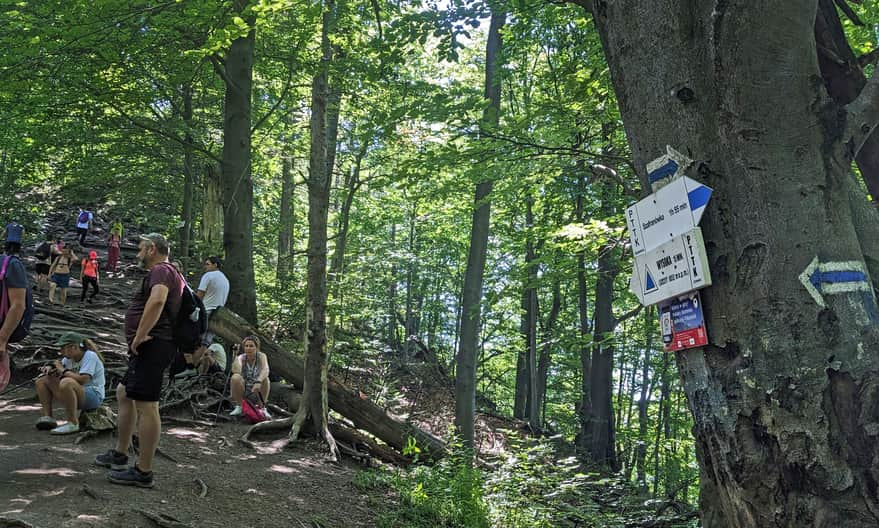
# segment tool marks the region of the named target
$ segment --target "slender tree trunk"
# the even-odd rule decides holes
[[[327,144],[329,128],[327,110],[329,64],[333,60],[330,39],[335,17],[333,0],[327,0],[323,10],[321,40],[321,62],[313,80],[310,128],[311,138],[308,185],[309,205],[309,229],[307,267],[307,281],[306,352],[302,398],[290,435],[291,440],[296,440],[302,426],[309,420],[315,432],[328,443],[332,459],[338,459],[339,451],[328,425],[327,378],[328,358],[326,314],[327,292],[327,233],[330,181],[328,153],[335,146]]]
[[[191,239],[192,234],[194,193],[195,185],[193,135],[192,134],[193,122],[192,91],[192,85],[188,83],[183,85],[183,109],[182,118],[186,127],[183,149],[184,157],[183,169],[184,177],[183,210],[182,214],[183,224],[180,237],[180,255],[185,258],[189,256]]]
[[[294,204],[295,182],[292,168],[293,162],[289,144],[284,146],[282,157],[282,188],[281,192],[278,243],[278,258],[276,272],[276,279],[279,284],[286,284],[290,276],[292,265],[294,214]]]
[[[526,420],[529,401],[529,349],[531,341],[530,310],[531,290],[528,285],[529,279],[526,273],[522,286],[520,321],[520,329],[523,345],[518,351],[517,355],[514,402],[513,416],[517,419]]]
[[[234,40],[226,56],[223,76],[226,86],[224,109],[224,139],[222,159],[222,194],[225,207],[223,241],[225,252],[224,272],[229,279],[231,291],[235,293],[229,297],[228,306],[251,323],[257,323],[255,282],[253,264],[253,183],[251,177],[251,104],[255,30],[251,29],[246,36]],[[235,12],[241,14],[252,29],[255,21],[253,14],[246,14],[248,0],[235,0],[233,4]]]
[[[415,298],[416,250],[415,246],[416,242],[417,198],[411,206],[409,217],[409,232],[408,236],[406,284],[405,322],[404,329],[405,333],[403,351],[403,362],[406,363],[411,359],[414,348],[414,343],[412,339],[415,335]]]
[[[541,410],[541,416],[540,423],[542,427],[546,419],[545,415],[546,397],[549,369],[551,362],[551,355],[553,344],[553,336],[555,332],[555,328],[561,309],[561,291],[559,279],[554,279],[552,288],[553,292],[552,304],[544,326],[544,334],[543,343],[540,349],[540,354],[537,368],[538,372],[537,381],[537,396],[538,406]]]
[[[460,343],[457,353],[455,385],[456,405],[455,424],[466,448],[474,448],[474,434],[476,379],[476,362],[479,342],[482,287],[489,231],[490,213],[489,195],[492,189],[492,179],[477,183],[475,196],[469,250],[462,294],[462,314]],[[500,55],[502,46],[500,30],[504,23],[506,14],[493,6],[491,17],[486,52],[485,94],[488,104],[483,115],[481,126],[488,129],[498,128],[500,112]]]
[[[220,171],[214,163],[210,162],[204,166],[203,187],[203,194],[204,200],[202,206],[201,239],[207,251],[219,253],[222,247],[224,212]]]
[[[396,302],[397,284],[397,267],[396,260],[392,257],[390,261],[391,268],[389,276],[388,291],[388,309],[387,342],[395,353],[399,350],[399,340],[397,330],[397,306]],[[390,241],[390,246],[393,252],[396,248],[396,222],[391,224]]]
[[[647,329],[647,342],[644,353],[640,395],[638,402],[638,439],[635,452],[636,481],[641,489],[646,488],[646,468],[645,464],[647,448],[648,409],[651,384],[649,380],[650,370],[650,363],[653,344],[653,335],[655,310],[650,308],[644,311],[645,325]]]
[[[526,228],[527,232],[526,245],[526,265],[528,280],[527,292],[528,296],[527,323],[529,328],[528,355],[528,392],[527,405],[528,419],[531,430],[536,432],[540,426],[539,414],[540,402],[538,397],[537,340],[537,325],[539,314],[537,285],[538,279],[538,265],[536,261],[535,244],[533,238],[534,219],[533,214],[533,199],[529,195],[526,199]]]

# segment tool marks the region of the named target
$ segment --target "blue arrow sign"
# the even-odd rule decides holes
[[[862,291],[870,292],[872,289],[863,263],[859,261],[841,261],[821,263],[816,256],[799,276],[801,282],[819,306],[826,307],[824,295],[828,295]]]

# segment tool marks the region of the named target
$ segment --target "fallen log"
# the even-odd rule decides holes
[[[369,400],[349,389],[330,375],[327,382],[328,399],[329,407],[351,421],[356,428],[366,431],[398,451],[402,453],[407,444],[409,438],[414,438],[417,446],[423,454],[431,458],[440,458],[446,454],[446,446],[439,438],[399,418],[389,414]],[[230,310],[223,308],[214,312],[210,319],[210,331],[221,337],[230,343],[238,343],[246,335],[256,335],[260,339],[262,351],[268,356],[271,370],[301,389],[304,373],[304,361],[301,355],[285,349],[257,330],[248,322]]]

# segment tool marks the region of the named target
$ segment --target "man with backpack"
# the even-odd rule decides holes
[[[85,247],[85,239],[92,226],[93,218],[93,212],[86,210],[80,210],[77,220],[76,225],[80,245]]]
[[[160,398],[164,372],[177,352],[174,334],[175,323],[181,308],[184,282],[168,261],[170,247],[165,237],[156,233],[141,236],[138,259],[148,273],[137,290],[125,315],[125,332],[129,350],[129,366],[116,391],[118,406],[118,436],[115,448],[97,456],[94,464],[109,468],[107,478],[112,483],[149,488],[154,486],[153,461],[160,437],[161,425],[158,402]],[[139,456],[136,465],[127,468],[129,448],[136,425],[138,430]]]
[[[18,256],[18,246],[6,242],[7,254],[0,259],[0,391],[4,390],[10,379],[9,357],[7,347],[9,343],[17,342],[23,339],[28,333],[33,311],[32,297],[29,288],[27,273],[25,268]]]

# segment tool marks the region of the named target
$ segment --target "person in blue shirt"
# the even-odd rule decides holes
[[[50,430],[51,434],[71,434],[79,431],[79,410],[86,411],[95,409],[101,405],[105,396],[105,372],[102,358],[93,341],[74,331],[63,333],[55,344],[60,348],[61,360],[54,361],[53,365],[42,368],[42,374],[36,381],[37,394],[42,407],[41,416],[36,424],[37,429]],[[53,417],[53,404],[57,400],[67,411],[67,423],[59,426]]]

